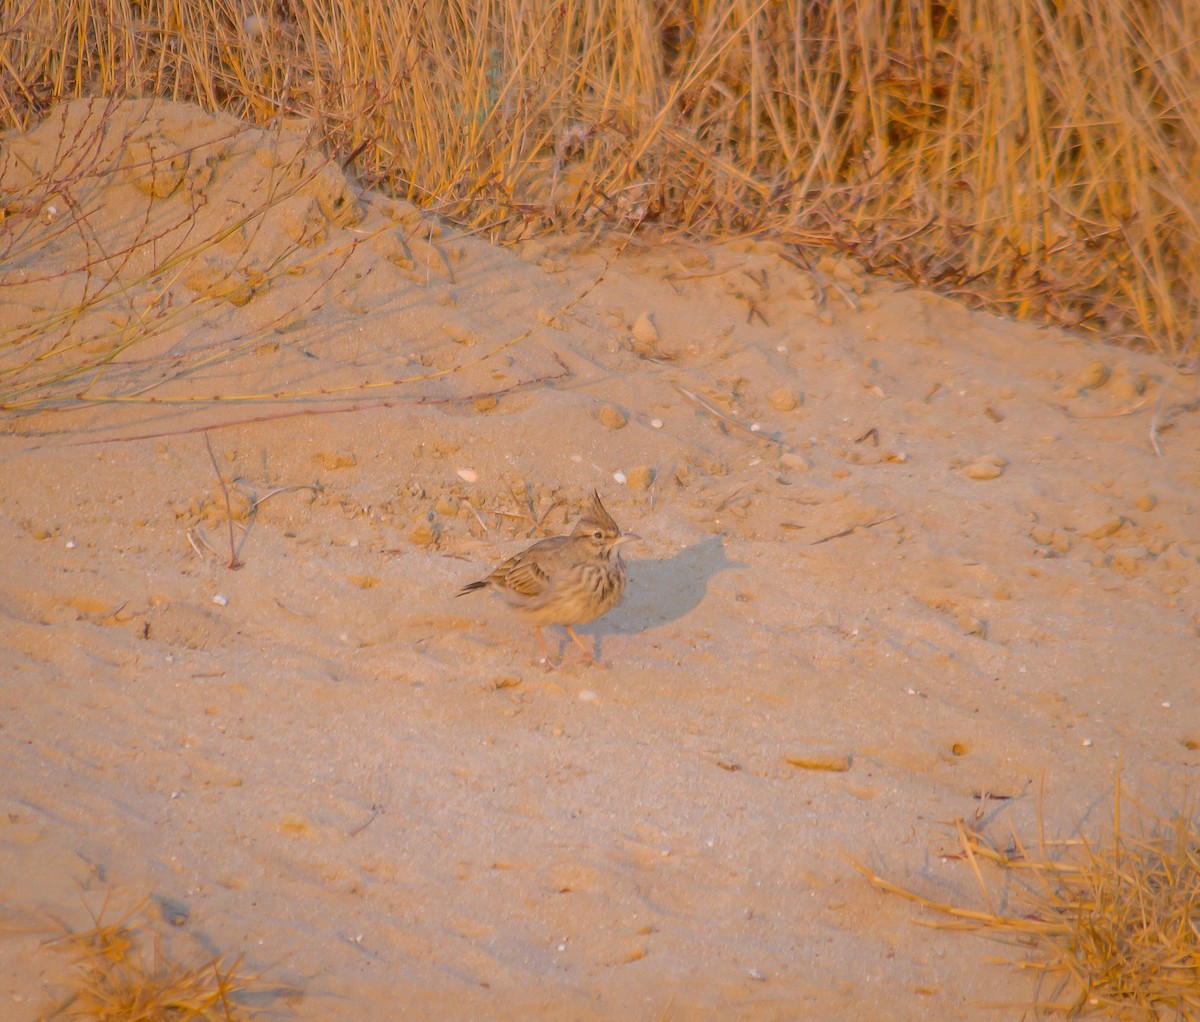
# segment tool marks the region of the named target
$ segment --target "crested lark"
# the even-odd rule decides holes
[[[633,534],[624,534],[602,505],[598,492],[594,490],[590,503],[570,534],[543,539],[500,564],[485,578],[465,586],[457,596],[490,587],[498,590],[508,604],[532,625],[547,664],[552,664],[540,627],[550,624],[562,624],[590,663],[600,663],[571,627],[596,619],[617,605],[625,589],[626,569],[618,548],[626,542],[641,538]]]

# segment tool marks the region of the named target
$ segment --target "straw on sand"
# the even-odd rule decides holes
[[[161,936],[154,932],[141,906],[112,923],[104,920],[106,905],[92,916],[92,927],[78,932],[64,926],[66,932],[48,943],[70,954],[73,960],[67,994],[41,1018],[46,1022],[56,1019],[77,1018],[114,1022],[244,1022],[251,1016],[237,995],[252,986],[254,980],[241,974],[241,959],[206,959],[190,964],[174,961],[163,952]]]
[[[1131,831],[1123,825],[1120,789],[1114,796],[1112,835],[1100,848],[1082,840],[1049,844],[1039,838],[1040,851],[1032,856],[1016,835],[1004,850],[959,820],[957,824],[962,857],[972,868],[985,905],[978,910],[932,900],[855,864],[877,889],[907,898],[951,920],[925,924],[974,931],[1014,944],[1032,955],[1014,964],[1039,972],[1052,989],[1049,999],[1038,999],[1038,1010],[1067,1014],[1104,1006],[1121,1019],[1200,1018],[1200,828],[1190,809],[1168,818],[1140,818]],[[1028,905],[1018,914],[997,912],[982,872],[990,862],[1018,881]]]

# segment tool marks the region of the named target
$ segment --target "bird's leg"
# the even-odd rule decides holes
[[[533,629],[542,653],[542,660],[547,670],[553,670],[557,666],[552,659],[543,637],[540,626],[534,626]]]
[[[568,625],[563,625],[571,638],[582,651],[584,655],[584,660],[589,664],[601,667],[607,667],[604,663],[596,658],[592,650],[588,648],[573,629]]]

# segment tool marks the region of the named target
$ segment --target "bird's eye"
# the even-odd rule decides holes
[[[603,540],[603,531],[598,530],[593,533],[593,538],[597,540]]]

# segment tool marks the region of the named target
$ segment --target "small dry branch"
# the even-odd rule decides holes
[[[244,565],[237,556],[231,503],[228,488],[217,462],[209,435],[206,431],[204,437],[210,459],[217,477],[223,494],[226,512],[229,537],[230,553],[230,559],[227,567],[231,570],[238,570]]]

